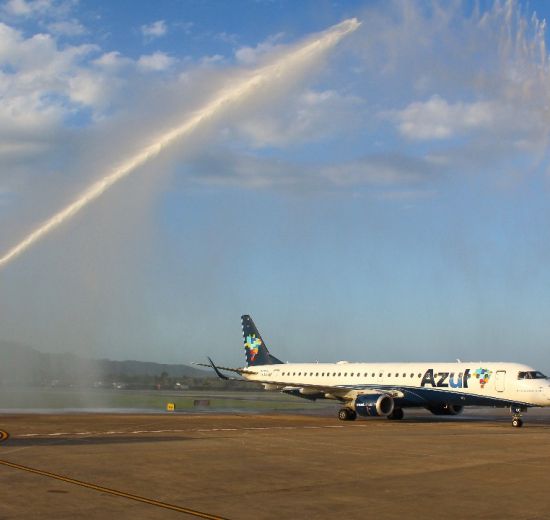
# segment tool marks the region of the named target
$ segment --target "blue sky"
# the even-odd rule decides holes
[[[550,372],[548,320],[550,316],[550,257],[548,140],[550,125],[550,80],[544,19],[550,10],[545,2],[319,2],[95,1],[13,0],[0,3],[0,254],[7,251],[92,184],[171,127],[183,123],[228,87],[277,61],[284,63],[311,41],[327,36],[335,25],[354,16],[362,23],[358,29],[296,67],[284,67],[278,76],[221,110],[212,120],[171,145],[0,270],[0,339],[25,343],[46,351],[74,351],[88,356],[178,362],[198,361],[208,353],[224,364],[242,364],[239,315],[251,313],[277,357],[290,361],[364,361],[486,359],[521,361]]]

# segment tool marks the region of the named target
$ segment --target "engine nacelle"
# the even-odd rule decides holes
[[[394,408],[394,401],[392,397],[386,394],[363,394],[356,397],[354,405],[357,414],[363,416],[387,416],[391,414]]]
[[[280,391],[286,394],[314,401],[317,399],[324,398],[325,394],[314,389],[308,388],[285,387]]]
[[[464,407],[460,405],[455,405],[447,403],[440,403],[442,404],[435,405],[427,408],[432,414],[437,415],[457,415],[462,413]]]

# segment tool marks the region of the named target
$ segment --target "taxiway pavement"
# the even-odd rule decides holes
[[[411,414],[403,422],[373,419],[344,423],[331,416],[318,415],[142,414],[20,414],[0,415],[0,428],[9,431],[11,438],[0,445],[1,520],[40,518],[134,519],[201,518],[258,519],[339,518],[353,519],[454,518],[497,519],[507,518],[550,519],[549,473],[550,461],[550,413],[529,411],[524,428],[513,428],[505,411],[481,411],[450,419],[439,419],[423,413]]]

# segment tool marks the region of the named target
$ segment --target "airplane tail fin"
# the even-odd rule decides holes
[[[247,366],[279,364],[283,362],[271,355],[252,319],[249,315],[243,315],[241,318]]]

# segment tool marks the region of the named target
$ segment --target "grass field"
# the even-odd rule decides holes
[[[0,410],[91,410],[96,409],[164,411],[168,403],[174,403],[177,410],[240,410],[247,411],[294,410],[327,408],[327,401],[316,403],[274,392],[195,391],[122,390],[55,388],[4,389],[0,390]]]

